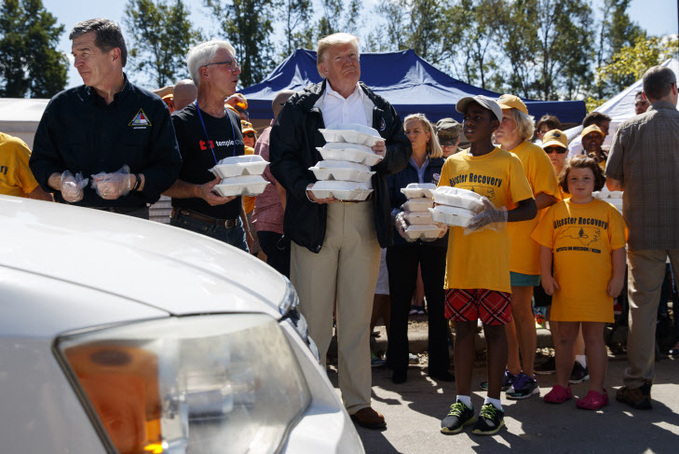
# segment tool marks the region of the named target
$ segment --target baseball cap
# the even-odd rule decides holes
[[[243,133],[250,132],[256,133],[256,130],[253,128],[252,123],[249,122],[244,120],[241,120],[241,124],[242,130]]]
[[[543,139],[542,148],[553,146],[559,147],[568,148],[568,139],[566,134],[562,131],[558,129],[553,129],[544,134]]]
[[[604,139],[605,135],[603,132],[597,125],[593,124],[584,129],[581,134],[581,137],[584,137],[590,133],[595,132],[601,135],[602,139],[603,137]]]
[[[485,108],[492,111],[492,112],[498,120],[498,121],[502,121],[503,116],[501,107],[499,106],[497,102],[490,98],[482,95],[478,95],[471,97],[466,97],[462,98],[457,102],[456,107],[456,111],[463,114],[468,104],[472,102],[476,102]]]
[[[527,115],[529,114],[528,110],[524,102],[518,97],[514,95],[504,94],[499,97],[497,102],[502,109],[509,109],[513,108],[517,109]]]
[[[444,118],[437,121],[435,128],[439,141],[440,145],[445,146],[455,145],[462,131],[462,125],[452,118]]]
[[[274,98],[272,102],[272,107],[275,119],[278,115],[283,106],[287,101],[295,92],[291,90],[283,90],[278,92]]]

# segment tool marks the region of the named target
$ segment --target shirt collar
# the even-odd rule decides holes
[[[120,92],[116,93],[114,96],[114,102],[120,98],[125,96],[131,89],[131,85],[125,73],[123,73],[124,83],[123,87]],[[86,91],[88,95],[92,101],[98,101],[104,102],[102,97],[98,94],[94,88],[90,86],[85,86]]]

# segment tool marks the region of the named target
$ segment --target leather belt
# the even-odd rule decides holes
[[[172,212],[172,217],[174,218],[178,215],[185,216],[198,221],[215,226],[220,227],[224,227],[227,229],[231,229],[237,225],[237,219],[220,219],[205,215],[189,209],[183,208],[178,209],[174,208]]]

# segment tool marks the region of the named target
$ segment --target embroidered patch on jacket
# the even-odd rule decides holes
[[[384,119],[385,118],[381,118],[380,129],[380,131],[385,131],[386,127],[386,123]]]
[[[141,127],[152,126],[152,125],[144,111],[140,108],[138,112],[134,117],[129,124],[129,126],[136,127]]]

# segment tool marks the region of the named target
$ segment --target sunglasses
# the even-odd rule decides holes
[[[566,148],[558,147],[548,147],[544,148],[545,153],[550,154],[554,152],[555,152],[558,154],[563,154],[567,152],[568,151]]]
[[[244,136],[251,138],[254,138],[254,133],[250,132],[246,132],[248,133],[244,133]]]

